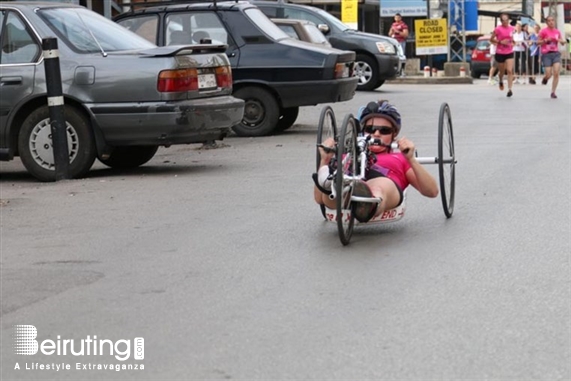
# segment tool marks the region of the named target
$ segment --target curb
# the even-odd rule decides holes
[[[404,77],[399,77],[387,81],[388,83],[403,84],[473,84],[473,78],[469,76],[465,77],[429,77],[425,78],[424,76],[408,76]]]

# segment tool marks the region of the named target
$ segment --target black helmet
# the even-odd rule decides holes
[[[366,121],[374,117],[378,117],[383,118],[391,122],[396,131],[397,136],[400,132],[401,126],[401,117],[396,107],[392,105],[386,100],[381,100],[377,102],[372,102],[368,103],[366,107],[364,107],[361,113],[360,120],[361,127],[363,127]]]

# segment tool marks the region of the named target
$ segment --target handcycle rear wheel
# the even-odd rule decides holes
[[[329,106],[327,106],[322,109],[319,120],[317,135],[317,144],[319,145],[323,143],[326,139],[330,138],[337,139],[337,129],[335,115],[333,109]],[[316,173],[319,169],[321,158],[318,146],[317,148],[316,155]],[[324,218],[326,218],[325,205],[320,205],[321,212]]]
[[[337,221],[339,237],[343,245],[349,244],[352,235],[355,219],[352,210],[351,199],[355,180],[354,178],[357,174],[357,132],[358,132],[356,120],[351,113],[344,118],[337,144],[337,170],[334,184],[336,197],[336,207]]]
[[[454,145],[452,119],[448,103],[443,103],[440,109],[438,131],[438,162],[441,198],[444,212],[447,218],[452,217],[454,206],[455,184],[455,166],[456,162]]]

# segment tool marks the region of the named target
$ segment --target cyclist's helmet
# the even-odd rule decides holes
[[[392,105],[386,100],[380,100],[377,102],[370,102],[366,106],[362,108],[359,118],[361,128],[364,126],[366,121],[374,117],[378,117],[383,118],[391,122],[396,131],[396,135],[400,134],[401,124],[401,117],[399,112],[396,107]]]

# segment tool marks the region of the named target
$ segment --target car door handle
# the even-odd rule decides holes
[[[22,77],[18,76],[13,76],[9,77],[0,77],[0,86],[17,85],[21,85],[22,83]]]

